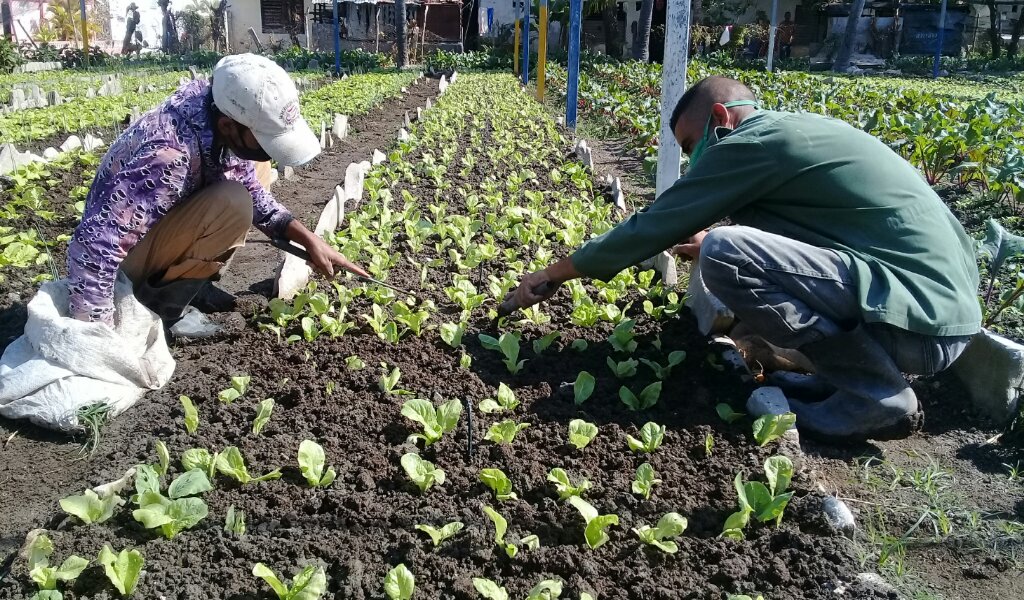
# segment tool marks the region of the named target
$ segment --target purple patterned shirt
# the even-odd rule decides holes
[[[253,196],[253,224],[267,235],[281,234],[292,218],[291,213],[260,185],[255,175],[254,163],[230,155],[222,161],[213,151],[213,129],[209,119],[209,81],[192,81],[178,89],[167,101],[145,115],[122,134],[109,148],[98,170],[89,192],[82,221],[76,229],[68,249],[70,312],[75,318],[112,323],[114,283],[119,266],[128,253],[165,214],[204,186],[226,180],[241,182]]]

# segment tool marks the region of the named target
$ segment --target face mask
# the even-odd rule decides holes
[[[711,121],[714,115],[709,115],[704,128],[702,138],[695,146],[691,152],[689,160],[689,167],[692,168],[696,163],[706,148],[709,140],[709,132]],[[743,106],[757,106],[756,102],[751,100],[728,101],[722,105],[728,108]]]

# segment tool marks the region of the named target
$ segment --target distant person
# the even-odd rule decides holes
[[[127,6],[127,13],[125,35],[122,46],[122,55],[128,56],[134,52],[141,53],[141,32],[137,31],[141,19],[137,5],[133,2]]]
[[[784,15],[784,20],[779,26],[778,33],[780,48],[780,59],[789,59],[791,55],[792,44],[796,33],[796,26],[791,17],[791,13],[787,11]]]

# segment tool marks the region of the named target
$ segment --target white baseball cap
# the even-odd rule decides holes
[[[311,160],[321,152],[319,140],[301,115],[297,90],[289,75],[273,61],[262,56],[247,53],[226,56],[217,63],[212,73],[212,87],[214,103],[222,113],[250,129],[264,151],[284,166],[299,166]]]

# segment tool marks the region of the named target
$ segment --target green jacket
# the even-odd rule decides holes
[[[651,205],[582,247],[571,256],[575,269],[592,278],[607,279],[729,216],[734,222],[837,251],[846,261],[856,280],[865,322],[883,322],[920,334],[945,336],[974,334],[980,330],[981,313],[977,299],[978,277],[973,241],[916,169],[876,138],[843,122],[818,115],[757,110],[732,131],[719,128],[721,138],[706,149],[699,162]]]

